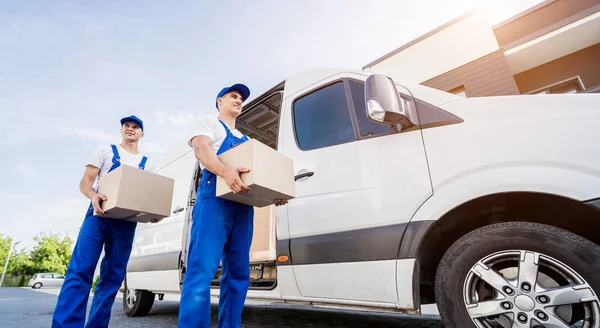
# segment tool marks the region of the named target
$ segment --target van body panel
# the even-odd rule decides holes
[[[175,270],[158,270],[138,272],[127,272],[127,285],[129,289],[144,290],[149,290],[155,293],[176,293],[180,292],[179,281],[179,272],[176,268]]]
[[[600,140],[600,112],[598,108],[600,96],[595,94],[568,95],[540,95],[470,98],[447,104],[442,107],[464,118],[464,123],[423,130],[424,141],[427,151],[435,195],[422,206],[413,220],[419,221],[439,218],[453,208],[470,200],[490,194],[509,192],[531,192],[544,193],[569,198],[580,202],[597,197],[600,193],[600,156],[590,140]],[[569,126],[576,127],[577,131],[573,131]]]
[[[394,304],[398,303],[398,294],[396,286],[396,260],[353,262],[320,264],[298,265],[293,266],[302,296],[317,298],[335,298],[339,299],[389,303]],[[319,277],[319,279],[309,279],[309,277]]]

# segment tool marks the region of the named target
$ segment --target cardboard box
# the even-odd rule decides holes
[[[217,176],[216,196],[233,201],[260,208],[274,204],[274,199],[283,199],[288,200],[295,197],[295,184],[293,163],[292,159],[256,140],[251,139],[219,155],[219,159],[225,164],[231,167],[243,167],[248,168],[250,172],[241,174],[240,176],[243,183],[252,189],[250,191],[236,194],[232,192],[222,177]]]
[[[102,217],[147,223],[154,219],[161,219],[170,216],[174,183],[174,179],[127,165],[121,163],[121,166],[115,169],[100,179],[98,192],[103,193],[108,199],[101,202],[101,208],[106,212]]]
[[[273,205],[260,208],[254,207],[254,222],[253,237],[250,252],[250,262],[252,263],[276,260],[276,241],[275,234],[276,236],[275,217],[275,206]]]

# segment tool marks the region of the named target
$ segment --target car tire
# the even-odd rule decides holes
[[[128,288],[127,284],[127,280],[125,279],[124,293],[123,300],[123,309],[125,314],[129,317],[144,316],[148,314],[152,308],[155,298],[155,294],[145,290],[133,290]]]
[[[474,327],[526,327],[551,325],[561,327],[557,320],[567,327],[580,320],[586,323],[581,327],[600,327],[600,305],[598,299],[600,288],[600,246],[586,239],[565,230],[543,224],[524,222],[506,222],[483,227],[469,233],[458,240],[447,250],[438,266],[435,282],[436,302],[445,327],[459,328]],[[555,303],[560,306],[554,308]]]
[[[38,282],[32,285],[33,290],[34,289],[40,289],[43,285],[43,284]]]

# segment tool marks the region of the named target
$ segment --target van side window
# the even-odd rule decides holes
[[[391,133],[394,129],[394,125],[387,125],[374,122],[370,120],[366,111],[364,88],[364,82],[360,82],[352,80],[348,80],[355,112],[361,137],[366,137],[375,135]]]
[[[349,107],[344,83],[341,81],[311,93],[295,101],[293,108],[293,116],[297,141],[300,148],[306,150],[316,149],[357,140],[354,130]]]

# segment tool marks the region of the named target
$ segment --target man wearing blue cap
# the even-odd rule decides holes
[[[242,112],[242,103],[250,96],[250,90],[244,84],[235,84],[224,88],[218,93],[215,104],[219,113],[217,117],[209,115],[201,115],[195,130],[188,142],[194,150],[196,157],[204,167],[193,210],[187,266],[182,289],[178,327],[210,327],[210,284],[218,269],[219,263],[222,258],[222,273],[218,311],[219,316],[218,327],[240,327],[242,312],[249,284],[250,274],[250,264],[249,253],[252,240],[254,211],[252,206],[234,202],[216,197],[216,175],[221,176],[234,193],[250,190],[241,180],[239,174],[249,171],[245,168],[229,167],[221,162],[216,156],[249,139],[235,128],[236,119]],[[287,202],[278,200],[275,205],[281,205]]]
[[[87,327],[108,327],[111,310],[117,292],[123,282],[132,247],[137,222],[104,218],[100,202],[107,199],[105,195],[98,193],[96,181],[122,164],[133,166],[143,170],[154,171],[153,165],[138,150],[139,139],[144,136],[143,121],[134,115],[121,119],[121,130],[122,142],[118,145],[103,145],[97,146],[88,162],[79,186],[81,192],[91,200],[78,236],[53,315],[52,327],[84,327],[87,304],[94,274],[103,246],[105,254],[100,268],[100,279],[95,290],[88,320]]]

